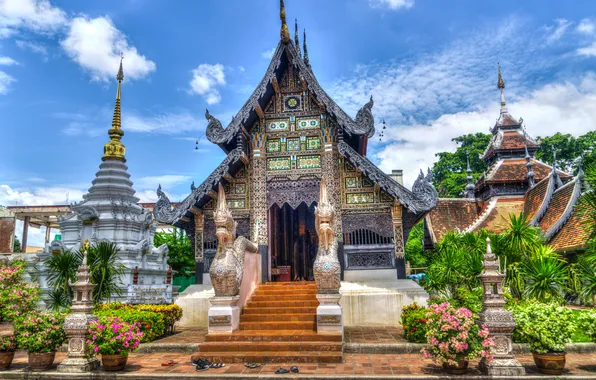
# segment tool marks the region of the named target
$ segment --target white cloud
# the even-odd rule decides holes
[[[47,56],[48,52],[47,47],[43,44],[31,41],[21,40],[16,40],[15,42],[16,46],[23,50],[28,50],[35,53],[40,54],[44,56]]]
[[[48,0],[0,0],[0,37],[7,37],[15,33],[17,29],[24,28],[37,32],[50,34],[57,31],[66,25],[68,21],[66,13],[57,7],[53,7]]]
[[[262,58],[267,59],[271,59],[273,56],[276,50],[276,48],[273,48],[271,49],[261,53]]]
[[[380,162],[380,167],[385,171],[399,168],[404,169],[404,179],[407,185],[411,186],[420,168],[430,167],[436,160],[435,153],[445,151],[454,151],[456,146],[452,138],[466,134],[480,132],[487,133],[488,127],[492,126],[499,113],[498,94],[495,89],[495,101],[477,105],[474,111],[445,114],[436,119],[424,124],[396,124],[389,126],[385,133],[387,143],[378,146],[379,150],[375,156]],[[596,122],[596,85],[596,74],[588,73],[577,83],[565,82],[549,84],[535,90],[513,102],[508,103],[509,110],[514,117],[523,117],[529,134],[534,137],[551,135],[562,130],[577,136],[592,130]]]
[[[68,196],[68,203],[81,200],[84,193],[81,189],[60,186],[52,187],[37,187],[30,189],[15,189],[5,184],[0,184],[0,204],[8,206],[21,205],[44,205],[67,204],[66,200]]]
[[[586,34],[590,35],[593,34],[596,29],[596,26],[594,21],[590,19],[587,18],[582,20],[579,24],[576,29],[579,33]]]
[[[0,56],[0,66],[3,65],[7,66],[14,65],[18,64],[18,62],[11,58],[6,56]]]
[[[8,93],[9,89],[11,83],[15,81],[15,79],[3,71],[0,71],[0,95],[3,95]]]
[[[124,53],[124,69],[125,77],[132,79],[141,79],[157,69],[154,62],[139,54],[136,47],[130,45],[125,35],[117,29],[108,17],[100,17],[92,19],[85,16],[74,18],[71,23],[68,33],[65,39],[61,41],[61,45],[70,57],[84,69],[90,73],[93,80],[102,81],[107,81],[115,77],[120,60],[120,53]]]
[[[578,55],[591,57],[592,56],[596,56],[596,42],[593,42],[592,44],[586,47],[580,48],[576,50],[576,51]]]
[[[204,130],[206,126],[205,118],[190,113],[186,111],[181,111],[147,116],[134,113],[124,113],[122,126],[125,131],[136,132],[142,132],[166,134],[177,134],[191,131]]]
[[[573,23],[565,19],[560,18],[555,20],[556,22],[556,26],[546,26],[545,29],[547,30],[548,34],[546,38],[547,42],[551,43],[559,40],[564,35],[567,30]]]
[[[374,8],[388,8],[392,10],[397,10],[402,8],[406,9],[411,8],[414,4],[414,0],[369,0],[369,5]]]
[[[217,88],[226,84],[224,70],[224,66],[220,64],[200,64],[197,68],[192,70],[192,78],[190,82],[190,88],[189,92],[201,95],[203,96],[209,105],[215,104],[220,102],[221,96]]]

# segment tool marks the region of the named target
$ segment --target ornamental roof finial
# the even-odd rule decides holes
[[[297,51],[299,56],[301,55],[301,50],[299,42],[298,30],[298,26],[297,19],[295,19],[295,25],[294,40]]]
[[[501,67],[499,63],[498,65],[498,87],[500,90],[501,105],[500,112],[502,115],[508,113],[508,111],[505,100],[504,91],[505,86],[501,73]]]
[[[280,19],[282,24],[281,25],[280,36],[282,43],[287,44],[290,42],[290,35],[288,27],[286,21],[286,14],[285,9],[284,0],[280,0]]]
[[[116,99],[115,103],[112,123],[112,127],[108,132],[110,140],[104,147],[104,154],[101,160],[112,159],[116,159],[125,162],[125,154],[126,148],[120,141],[124,133],[121,128],[121,84],[124,78],[122,60],[123,62],[123,56],[121,52],[121,57],[120,64],[116,79],[118,80]]]
[[[304,62],[306,65],[306,66],[310,68],[310,63],[308,54],[306,36],[306,32],[304,28],[303,40]]]
[[[468,149],[467,151],[466,149],[467,168],[466,170],[467,176],[466,178],[467,184],[465,188],[465,196],[468,198],[473,199],[475,198],[475,194],[474,193],[475,187],[473,183],[472,170],[470,166],[469,153]]]

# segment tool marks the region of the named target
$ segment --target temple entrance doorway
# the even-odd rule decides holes
[[[280,206],[274,203],[269,209],[269,245],[271,252],[271,271],[272,281],[314,281],[313,264],[316,257],[318,242],[318,237],[315,230],[314,202],[310,207],[303,202],[293,209],[287,202]]]

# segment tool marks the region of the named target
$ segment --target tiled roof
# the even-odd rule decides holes
[[[518,215],[523,211],[524,205],[524,197],[517,197],[515,198],[499,198],[494,206],[483,220],[482,222],[478,224],[474,230],[486,229],[495,232],[499,233],[506,229],[510,214]]]
[[[512,115],[507,112],[503,113],[501,113],[500,116],[495,125],[495,127],[502,126],[518,126],[520,125],[520,121],[515,119]]]
[[[518,159],[505,159],[497,161],[491,166],[487,172],[486,183],[504,182],[518,182],[525,181],[527,172],[526,160],[522,158]],[[547,177],[552,171],[552,167],[536,159],[532,158],[531,161],[534,164],[532,169],[535,174],[535,180],[538,182]],[[570,174],[557,170],[558,173],[562,180],[571,178]],[[478,182],[477,186],[484,182],[484,176]]]
[[[564,251],[571,250],[583,247],[586,243],[588,239],[588,233],[583,222],[588,218],[582,213],[574,210],[570,217],[560,230],[553,236],[549,243],[553,248],[559,251]]]
[[[546,212],[539,222],[539,226],[544,233],[548,232],[562,216],[572,197],[575,182],[572,182],[565,185],[553,193],[553,194]]]
[[[544,204],[551,177],[549,176],[538,183],[526,192],[525,198],[524,211],[528,218],[529,221],[535,218],[540,208]]]
[[[512,130],[500,130],[495,133],[484,153],[482,158],[486,160],[492,156],[497,150],[521,150],[525,149],[526,143],[530,151],[535,151],[541,145],[528,136],[524,136],[522,128],[516,128]]]
[[[462,231],[474,221],[478,214],[479,208],[474,200],[442,198],[438,200],[436,207],[427,214],[425,221],[432,235],[433,242],[440,241],[447,231],[459,230]]]

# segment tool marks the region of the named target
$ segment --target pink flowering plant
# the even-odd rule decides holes
[[[0,337],[0,352],[11,352],[15,351],[16,347],[16,345],[15,336],[8,336],[4,337]]]
[[[139,323],[128,323],[117,317],[103,317],[98,321],[91,323],[89,331],[89,336],[87,342],[90,346],[93,354],[112,355],[121,355],[126,356],[131,352],[138,348],[143,334],[140,330]]]
[[[45,353],[54,351],[66,341],[67,337],[63,329],[65,315],[59,313],[37,312],[29,315],[15,325],[17,343],[18,347],[26,350],[30,353]]]
[[[426,358],[432,358],[436,364],[456,366],[459,362],[481,357],[488,363],[492,360],[490,349],[494,344],[489,335],[489,330],[484,326],[477,325],[474,320],[473,313],[468,309],[461,307],[456,309],[448,302],[429,305],[427,316],[427,331],[426,335],[428,347],[421,351]]]
[[[26,268],[26,263],[22,260],[16,260],[9,263],[0,263],[0,322],[12,322],[21,319],[34,310],[39,299],[39,290],[37,284],[28,283],[23,280],[23,276]]]

